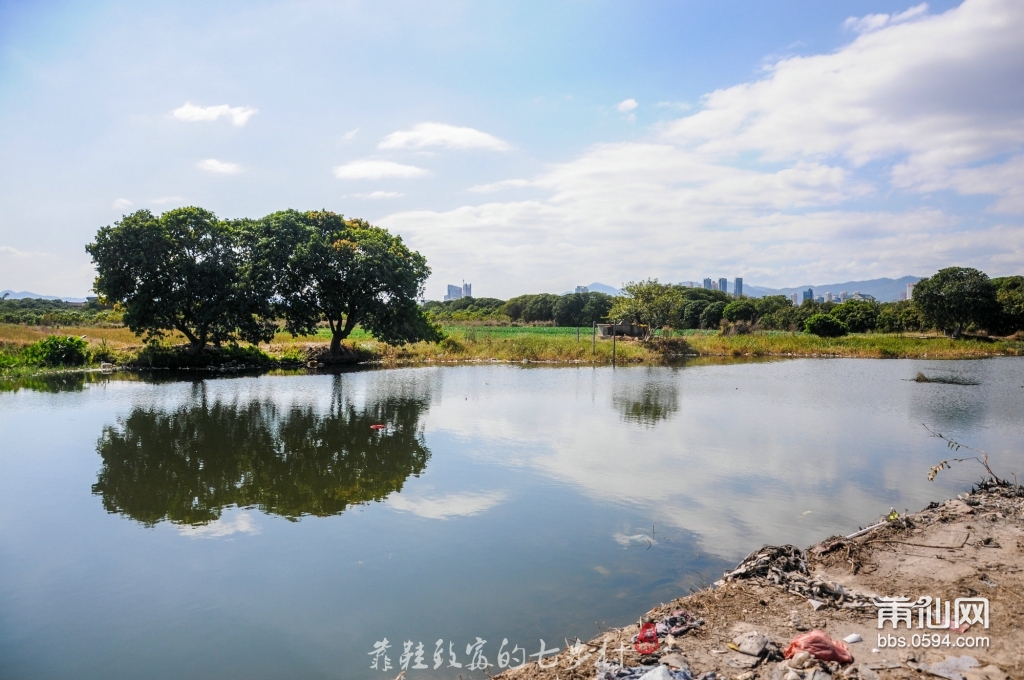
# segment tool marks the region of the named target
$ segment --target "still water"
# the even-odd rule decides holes
[[[496,365],[150,382],[128,377],[47,383],[0,392],[0,678],[395,678],[405,642],[423,642],[425,670],[409,671],[408,677],[483,677],[468,668],[467,644],[486,639],[482,652],[494,664],[503,640],[534,655],[543,639],[549,649],[633,621],[651,606],[699,588],[763,543],[808,543],[865,525],[890,508],[913,510],[969,487],[981,468],[961,463],[929,484],[926,470],[947,455],[944,443],[929,436],[923,425],[990,452],[995,471],[1024,477],[1024,360],[991,359],[982,361],[800,360],[652,368],[530,368]],[[386,638],[391,670],[371,669],[373,644]],[[978,383],[959,385],[912,382],[917,372]],[[433,669],[438,640],[444,652],[442,668]],[[449,667],[449,649],[463,668]]]

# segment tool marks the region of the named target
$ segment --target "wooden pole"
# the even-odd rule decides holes
[[[613,366],[615,366],[616,360],[616,345],[617,329],[616,324],[613,323],[612,327],[613,333],[613,345],[612,360]]]
[[[592,329],[592,354],[596,354],[596,321],[593,321],[592,324],[593,328]]]

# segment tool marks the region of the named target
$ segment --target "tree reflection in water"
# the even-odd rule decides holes
[[[105,428],[96,448],[104,462],[91,491],[100,496],[108,512],[121,513],[150,527],[165,519],[177,524],[202,525],[218,519],[226,506],[253,507],[294,520],[303,515],[329,516],[341,513],[350,505],[382,500],[402,487],[408,476],[421,474],[429,458],[419,421],[429,402],[423,397],[386,395],[359,408],[342,394],[340,376],[336,381],[331,404],[324,413],[306,405],[283,408],[269,400],[232,401],[208,399],[205,387],[200,385],[191,402],[172,411],[138,406],[116,424]],[[373,424],[385,424],[385,429],[370,429]]]
[[[660,381],[649,381],[639,384],[631,384],[616,386],[612,399],[614,408],[619,411],[624,421],[652,427],[660,421],[667,420],[679,410],[678,389],[674,384]]]

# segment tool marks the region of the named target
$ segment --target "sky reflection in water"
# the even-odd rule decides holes
[[[891,507],[913,509],[962,489],[979,476],[981,469],[961,464],[929,484],[926,469],[947,453],[921,423],[991,452],[996,469],[1007,474],[1024,470],[1019,443],[1024,425],[1024,362],[999,359],[968,362],[809,360],[659,368],[531,368],[482,366],[371,371],[333,376],[272,376],[154,384],[116,380],[66,384],[50,393],[28,388],[0,395],[0,652],[11,677],[368,677],[372,642],[387,636],[396,663],[402,640],[423,641],[429,659],[438,638],[461,645],[483,636],[492,659],[503,637],[526,647],[597,633],[597,623],[624,625],[653,605],[711,581],[749,551],[765,543],[807,543],[866,524]],[[970,378],[977,386],[911,383],[916,372]],[[438,677],[470,676],[464,669],[440,669]]]

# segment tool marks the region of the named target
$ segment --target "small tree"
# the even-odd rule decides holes
[[[301,228],[294,234],[283,237],[297,239],[297,244],[284,265],[278,286],[281,307],[287,330],[296,335],[313,335],[321,321],[326,321],[331,331],[330,353],[336,357],[340,354],[342,341],[359,325],[383,342],[391,344],[440,339],[440,332],[427,320],[417,302],[430,271],[423,256],[405,246],[401,238],[361,220],[346,220],[340,215],[325,210],[291,215]],[[289,248],[287,243],[270,251],[285,252]]]
[[[185,207],[166,212],[158,218],[147,210],[140,210],[97,232],[96,241],[86,247],[98,271],[93,290],[109,301],[119,303],[124,309],[123,322],[137,335],[160,336],[166,330],[178,330],[189,340],[191,354],[199,353],[209,342],[218,343],[237,336],[254,343],[273,337],[273,324],[257,321],[254,316],[261,308],[258,298],[260,292],[243,282],[240,270],[242,259],[235,232],[229,224],[218,220],[213,213],[196,207]]]
[[[805,324],[805,332],[816,335],[820,337],[839,337],[848,334],[848,329],[843,322],[828,314],[816,314],[808,318]]]
[[[725,306],[723,313],[724,317],[730,321],[734,322],[739,321],[754,321],[758,315],[758,310],[756,304],[749,299],[744,298],[731,302]]]
[[[987,275],[973,268],[949,267],[941,270],[931,277],[920,280],[914,288],[912,298],[928,324],[957,339],[972,324],[986,326],[993,322],[998,306],[995,287]]]

